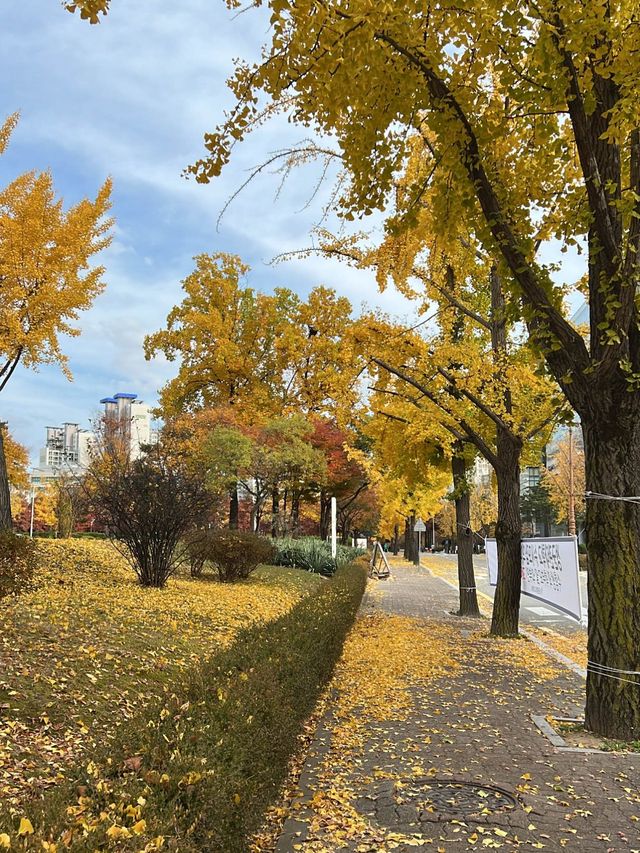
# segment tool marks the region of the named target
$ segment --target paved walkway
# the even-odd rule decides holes
[[[640,755],[557,751],[535,726],[530,715],[574,716],[581,703],[584,684],[573,672],[560,670],[543,680],[520,666],[497,665],[490,641],[468,640],[471,633],[487,627],[486,620],[462,620],[449,614],[458,607],[456,593],[424,569],[396,568],[390,581],[371,582],[360,613],[400,614],[443,624],[458,633],[461,646],[481,650],[464,656],[457,670],[424,688],[412,688],[412,707],[407,719],[382,721],[372,725],[361,757],[349,771],[348,785],[332,793],[326,765],[332,761],[341,766],[340,755],[331,757],[333,716],[330,710],[320,725],[300,781],[300,798],[278,841],[277,853],[344,850],[356,852],[397,850],[406,853],[420,847],[439,852],[518,848],[593,852],[640,851]],[[339,831],[329,817],[323,820],[317,804],[328,792],[365,821],[368,829]]]

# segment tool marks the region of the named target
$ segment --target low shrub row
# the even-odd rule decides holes
[[[147,708],[144,719],[133,720],[118,731],[117,740],[78,771],[73,779],[44,795],[40,812],[31,816],[31,830],[21,839],[25,849],[149,851],[159,849],[229,853],[245,853],[250,835],[258,829],[267,806],[276,798],[304,720],[310,715],[337,662],[347,633],[353,621],[364,590],[367,569],[362,562],[341,567],[333,578],[279,619],[241,632],[231,648],[212,657],[157,703]],[[0,829],[14,836],[16,827]]]
[[[298,539],[288,538],[275,540],[274,544],[275,548],[274,564],[284,566],[298,568],[328,576],[332,575],[338,567],[348,564],[364,553],[362,550],[338,544],[335,561],[331,555],[331,548],[330,543],[317,538],[307,537]]]

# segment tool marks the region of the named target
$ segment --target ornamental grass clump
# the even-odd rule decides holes
[[[275,542],[276,553],[274,563],[276,565],[298,568],[311,572],[329,576],[333,574],[337,568],[348,565],[364,552],[362,550],[342,545],[337,545],[336,558],[331,557],[331,543],[312,537],[305,537],[298,539],[286,538]]]

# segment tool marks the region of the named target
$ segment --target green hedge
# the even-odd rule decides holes
[[[242,631],[231,648],[212,657],[170,696],[119,731],[109,751],[78,772],[71,784],[45,795],[42,814],[34,816],[35,834],[29,837],[26,850],[40,850],[43,838],[56,838],[74,822],[65,823],[65,810],[81,790],[83,798],[79,820],[94,828],[86,838],[79,829],[65,841],[72,851],[107,849],[142,851],[153,837],[164,836],[163,849],[217,853],[245,853],[249,836],[259,828],[266,808],[276,799],[290,758],[297,748],[297,737],[332,674],[360,602],[366,581],[366,568],[362,562],[340,568],[334,577],[276,621]],[[133,827],[142,819],[147,824],[138,836]],[[121,825],[129,834],[115,839]],[[107,848],[105,834],[111,827],[111,840]],[[42,829],[56,827],[52,836]],[[134,805],[144,803],[137,813]]]

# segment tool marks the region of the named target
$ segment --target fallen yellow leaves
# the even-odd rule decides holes
[[[568,637],[551,630],[527,624],[525,629],[536,636],[549,646],[581,666],[586,667],[587,657],[587,633],[583,630],[577,630]],[[456,586],[458,582],[456,565],[452,562],[446,562],[433,556],[423,555],[421,559],[422,565],[428,569],[430,573]],[[478,602],[481,613],[486,616],[491,616],[492,608],[492,600],[484,593],[478,592]],[[403,562],[401,558],[391,558],[397,567],[401,567]]]
[[[586,669],[588,656],[587,651],[587,631],[575,631],[569,636],[562,635],[556,632],[543,628],[532,626],[527,626],[527,630],[536,636],[548,645],[582,667]]]
[[[297,570],[261,568],[246,582],[227,586],[210,580],[176,577],[162,590],[140,588],[124,557],[109,543],[97,540],[41,540],[37,542],[42,564],[35,591],[3,601],[0,623],[0,801],[16,822],[23,802],[64,778],[66,770],[153,699],[174,677],[231,642],[239,629],[253,622],[268,622],[285,613],[305,594],[321,582],[316,577]],[[28,821],[18,830],[28,835]],[[7,841],[0,835],[0,848]]]
[[[376,725],[406,719],[414,708],[416,688],[425,687],[431,681],[458,668],[455,650],[460,635],[450,627],[439,623],[427,623],[407,617],[378,613],[359,618],[347,639],[342,657],[329,690],[329,696],[337,695],[337,701],[329,703],[332,711],[330,748],[321,766],[314,796],[309,804],[313,813],[310,823],[310,840],[303,848],[308,851],[336,850],[350,840],[358,839],[358,850],[393,850],[403,846],[422,846],[427,840],[390,832],[385,833],[371,826],[355,807],[352,774],[361,762],[365,745]],[[424,772],[422,767],[415,767],[416,772]]]

